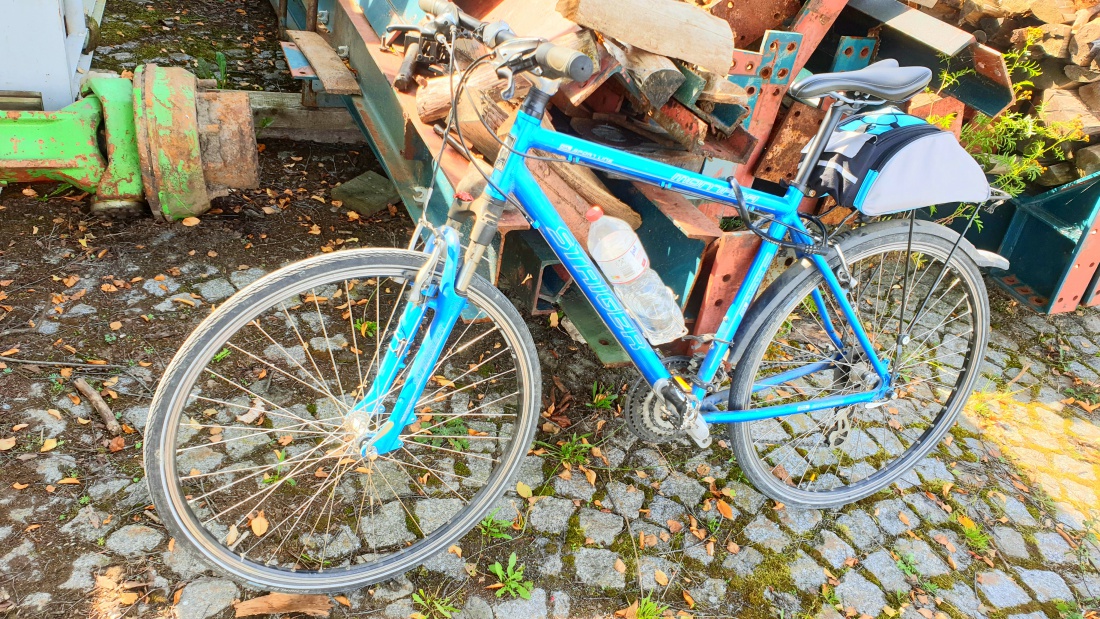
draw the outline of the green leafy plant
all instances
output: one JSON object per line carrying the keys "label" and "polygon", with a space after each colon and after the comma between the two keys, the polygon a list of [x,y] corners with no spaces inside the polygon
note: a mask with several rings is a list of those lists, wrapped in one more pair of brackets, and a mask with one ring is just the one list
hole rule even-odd
{"label": "green leafy plant", "polygon": [[420,589],[412,595],[412,600],[420,610],[417,614],[423,619],[450,619],[460,610],[454,603],[451,597],[438,596],[426,593],[423,589]]}
{"label": "green leafy plant", "polygon": [[220,362],[224,360],[230,356],[231,352],[229,348],[224,348],[214,355],[212,359],[215,362]]}
{"label": "green leafy plant", "polygon": [[[993,118],[979,114],[962,128],[960,141],[979,163],[996,176],[993,185],[1012,195],[1017,195],[1025,189],[1027,183],[1035,180],[1045,169],[1042,161],[1049,159],[1065,160],[1065,154],[1061,145],[1076,141],[1087,141],[1088,137],[1083,133],[1081,121],[1044,121],[1044,108],[1040,105],[1035,107],[1035,115],[1029,115],[1019,111],[1007,111]],[[1013,88],[1018,100],[1029,100],[1034,85],[1032,79],[1042,73],[1039,63],[1031,59],[1031,48],[1044,36],[1039,28],[1029,28],[1024,45],[1003,53],[1009,75],[1014,77]]]}
{"label": "green leafy plant", "polygon": [[911,554],[907,554],[899,557],[896,562],[897,567],[907,576],[915,577],[919,576],[919,570],[917,569],[914,561],[915,557]]}
{"label": "green leafy plant", "polygon": [[489,572],[496,576],[501,586],[496,591],[497,597],[502,597],[506,592],[513,597],[519,597],[525,599],[530,599],[533,586],[532,581],[523,579],[525,566],[517,564],[517,555],[513,552],[510,556],[506,568],[498,561],[488,567]]}
{"label": "green leafy plant", "polygon": [[215,53],[215,59],[213,63],[203,58],[198,58],[194,73],[201,79],[215,79],[218,89],[225,89],[228,84],[227,58],[223,52],[219,51]]}
{"label": "green leafy plant", "polygon": [[651,593],[645,597],[637,601],[636,619],[660,619],[670,607],[659,603],[651,599]]}
{"label": "green leafy plant", "polygon": [[579,465],[583,464],[587,461],[593,446],[587,442],[588,433],[583,435],[573,435],[554,444],[540,442],[536,443],[545,448],[555,457],[563,463],[574,465]]}
{"label": "green leafy plant", "polygon": [[618,397],[614,392],[614,386],[607,384],[601,384],[598,380],[592,383],[591,394],[591,403],[593,408],[600,409],[608,409],[612,408],[613,403]]}
{"label": "green leafy plant", "polygon": [[461,418],[455,417],[444,423],[434,427],[422,434],[413,435],[413,441],[436,447],[443,447],[445,443],[455,450],[463,451],[469,448],[468,433],[469,429]]}
{"label": "green leafy plant", "polygon": [[373,321],[370,321],[360,318],[355,320],[354,325],[355,330],[363,337],[373,337],[377,332],[377,323]]}
{"label": "green leafy plant", "polygon": [[485,517],[478,525],[479,532],[484,536],[493,539],[500,539],[509,540],[513,539],[509,532],[512,525],[511,521],[495,518],[499,508]]}

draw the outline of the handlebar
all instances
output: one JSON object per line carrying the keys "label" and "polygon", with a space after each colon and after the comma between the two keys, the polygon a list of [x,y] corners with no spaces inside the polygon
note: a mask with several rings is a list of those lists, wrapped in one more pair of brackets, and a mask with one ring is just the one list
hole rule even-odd
{"label": "handlebar", "polygon": [[[551,79],[569,79],[576,82],[584,82],[590,78],[594,70],[593,62],[587,55],[572,49],[544,41],[535,48],[534,59],[541,70],[542,76]],[[449,0],[419,0],[419,7],[427,13],[450,22],[456,26],[478,33],[482,41],[487,47],[492,48],[516,38],[515,33],[503,22],[489,23],[483,22],[465,13]]]}

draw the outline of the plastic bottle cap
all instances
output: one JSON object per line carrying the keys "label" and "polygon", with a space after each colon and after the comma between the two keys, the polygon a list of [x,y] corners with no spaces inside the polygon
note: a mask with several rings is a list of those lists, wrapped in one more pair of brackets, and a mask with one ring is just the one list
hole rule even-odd
{"label": "plastic bottle cap", "polygon": [[601,207],[597,206],[593,206],[587,211],[585,215],[586,219],[590,222],[594,222],[604,216],[604,213]]}

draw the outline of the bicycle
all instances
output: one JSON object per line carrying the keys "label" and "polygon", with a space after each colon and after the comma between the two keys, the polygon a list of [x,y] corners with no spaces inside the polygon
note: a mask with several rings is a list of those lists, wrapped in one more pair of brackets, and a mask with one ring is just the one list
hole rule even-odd
{"label": "bicycle", "polygon": [[[868,224],[834,237],[815,218],[798,213],[814,163],[843,117],[868,106],[906,99],[922,89],[932,76],[927,69],[887,67],[863,72],[817,75],[793,86],[795,95],[835,97],[797,175],[780,196],[694,173],[540,127],[540,120],[560,79],[584,79],[593,69],[587,56],[538,40],[516,38],[504,24],[483,24],[444,0],[421,0],[445,43],[475,35],[489,48],[502,76],[526,73],[533,83],[480,196],[456,199],[443,226],[420,221],[410,249],[362,249],[323,254],[277,270],[243,289],[204,320],[170,362],[153,402],[144,454],[154,505],[172,535],[222,571],[264,590],[336,592],[392,578],[444,551],[475,526],[513,484],[534,437],[542,399],[538,352],[522,318],[505,296],[475,271],[509,202],[518,206],[545,239],[642,374],[627,397],[627,426],[645,441],[654,443],[689,437],[700,449],[710,444],[710,426],[725,425],[739,466],[759,490],[790,507],[832,508],[868,496],[897,480],[935,447],[953,423],[974,385],[989,335],[989,304],[979,268],[994,263],[953,230],[910,216]],[[532,151],[734,207],[764,242],[703,358],[662,357],[645,337],[523,164]],[[799,259],[762,291],[765,274],[781,249],[793,250]],[[458,227],[472,218],[468,245],[463,248]]]}

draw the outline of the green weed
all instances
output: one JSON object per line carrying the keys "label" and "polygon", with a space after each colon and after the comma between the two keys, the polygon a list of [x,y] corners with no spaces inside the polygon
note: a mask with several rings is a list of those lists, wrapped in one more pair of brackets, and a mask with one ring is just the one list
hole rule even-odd
{"label": "green weed", "polygon": [[534,586],[531,580],[524,580],[523,576],[525,567],[517,564],[517,555],[513,552],[510,556],[506,567],[499,562],[494,563],[488,567],[489,572],[496,576],[501,585],[496,592],[497,597],[502,597],[506,592],[513,597],[519,597],[525,599],[530,599],[532,590]]}

